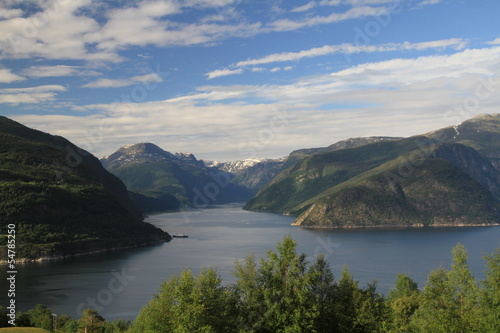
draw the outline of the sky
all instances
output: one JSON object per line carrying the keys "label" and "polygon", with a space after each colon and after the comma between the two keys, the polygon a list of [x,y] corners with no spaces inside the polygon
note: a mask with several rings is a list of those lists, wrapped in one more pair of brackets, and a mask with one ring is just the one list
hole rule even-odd
{"label": "sky", "polygon": [[327,146],[350,137],[381,136],[412,136],[460,123],[479,114],[500,112],[500,0],[215,0],[3,0],[0,4],[0,114],[33,128],[64,137],[99,157],[109,155],[122,146],[142,142],[153,142],[169,152],[189,152],[202,159],[226,161],[254,158],[276,158],[285,156],[295,149]]}

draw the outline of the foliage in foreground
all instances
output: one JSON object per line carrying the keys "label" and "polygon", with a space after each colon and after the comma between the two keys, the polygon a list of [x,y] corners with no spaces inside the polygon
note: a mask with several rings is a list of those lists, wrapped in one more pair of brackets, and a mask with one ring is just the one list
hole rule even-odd
{"label": "foliage in foreground", "polygon": [[251,254],[244,260],[236,261],[234,274],[237,280],[233,285],[223,286],[215,270],[209,268],[202,271],[199,276],[194,276],[189,269],[163,283],[158,293],[142,310],[129,332],[134,333],[173,332],[177,333],[206,332],[238,332],[253,333],[274,332],[427,332],[431,333],[500,332],[500,248],[491,256],[486,257],[487,275],[485,280],[478,283],[469,270],[466,249],[458,244],[453,250],[453,263],[450,270],[440,268],[430,273],[424,290],[419,290],[417,285],[408,275],[398,274],[394,289],[385,297],[376,291],[376,282],[361,288],[346,268],[342,273],[340,279],[336,282],[327,262],[320,256],[310,266],[305,259],[305,255],[296,254],[296,244],[289,236],[277,245],[277,251],[268,250],[267,258],[261,258],[259,264]]}
{"label": "foliage in foreground", "polygon": [[[62,315],[54,317],[52,312],[46,305],[38,304],[35,308],[30,310],[25,313],[19,313],[16,317],[16,327],[20,328],[12,332],[46,332],[73,333],[81,333],[85,332],[92,333],[119,333],[126,332],[131,325],[130,321],[121,320],[113,322],[106,321],[96,310],[88,309],[84,310],[81,318],[76,320],[66,315]],[[12,327],[5,318],[7,313],[5,308],[0,307],[1,320],[0,321],[0,327]],[[32,327],[38,328],[43,330],[38,330]]]}

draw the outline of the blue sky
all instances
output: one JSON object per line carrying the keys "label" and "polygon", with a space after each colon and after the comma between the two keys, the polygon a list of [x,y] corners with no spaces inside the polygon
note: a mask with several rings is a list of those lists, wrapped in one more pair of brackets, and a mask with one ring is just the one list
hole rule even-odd
{"label": "blue sky", "polygon": [[3,0],[0,7],[0,113],[31,127],[63,136],[98,156],[108,155],[123,145],[148,141],[172,152],[192,152],[199,158],[219,160],[285,156],[294,149],[325,146],[346,138],[373,135],[410,136],[457,124],[480,113],[500,113],[500,2],[496,0],[316,0],[309,1],[233,0],[116,0]]}

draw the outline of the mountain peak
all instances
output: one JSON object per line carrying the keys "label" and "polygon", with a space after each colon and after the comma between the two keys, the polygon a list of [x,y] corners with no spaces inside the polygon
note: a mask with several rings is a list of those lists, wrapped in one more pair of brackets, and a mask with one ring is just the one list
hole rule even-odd
{"label": "mountain peak", "polygon": [[144,142],[124,146],[120,148],[114,153],[101,159],[101,163],[107,168],[109,168],[116,164],[124,165],[125,164],[136,164],[146,162],[169,160],[176,159],[175,155],[162,149],[162,148],[152,143]]}
{"label": "mountain peak", "polygon": [[138,164],[151,162],[168,161],[172,161],[193,164],[203,166],[203,161],[198,161],[194,155],[190,153],[176,153],[174,154],[164,150],[155,144],[147,142],[143,142],[124,146],[120,148],[114,153],[106,157],[100,159],[105,168],[110,169],[114,168],[114,166],[122,166],[132,164]]}

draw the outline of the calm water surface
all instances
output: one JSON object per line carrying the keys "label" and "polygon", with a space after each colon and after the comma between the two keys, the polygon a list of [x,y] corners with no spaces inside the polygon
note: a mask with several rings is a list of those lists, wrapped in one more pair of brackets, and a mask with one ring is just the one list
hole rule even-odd
{"label": "calm water surface", "polygon": [[[170,242],[149,247],[88,256],[67,260],[18,266],[16,302],[19,310],[24,311],[39,303],[47,304],[54,312],[79,318],[83,308],[95,307],[106,319],[115,320],[121,318],[133,320],[140,310],[158,289],[162,281],[188,267],[196,273],[203,267],[216,267],[226,283],[234,282],[231,272],[235,258],[243,258],[252,251],[257,257],[265,256],[266,249],[273,248],[288,233],[298,242],[298,251],[312,257],[322,252],[330,263],[335,276],[339,277],[343,267],[347,265],[361,285],[378,280],[378,290],[385,293],[392,288],[397,273],[407,273],[423,287],[428,273],[441,265],[449,267],[451,260],[451,248],[458,243],[464,244],[469,252],[470,267],[479,279],[484,278],[484,265],[483,254],[491,254],[500,244],[500,227],[390,230],[365,230],[327,231],[303,229],[291,226],[293,218],[274,214],[245,212],[239,205],[225,205],[199,211],[163,214],[150,217],[147,221],[173,234],[177,233],[188,234],[189,238],[177,238]],[[0,302],[4,307],[7,303],[7,292],[3,281]],[[6,269],[4,265],[0,277],[5,282]]]}

